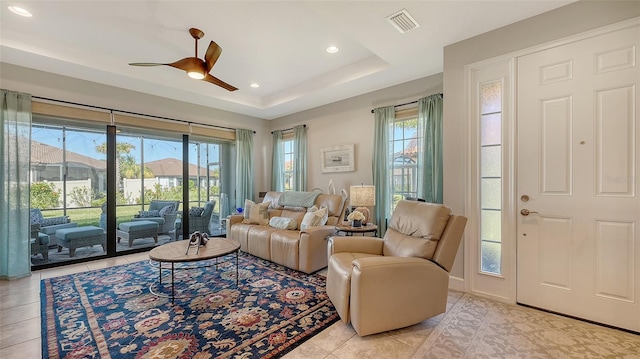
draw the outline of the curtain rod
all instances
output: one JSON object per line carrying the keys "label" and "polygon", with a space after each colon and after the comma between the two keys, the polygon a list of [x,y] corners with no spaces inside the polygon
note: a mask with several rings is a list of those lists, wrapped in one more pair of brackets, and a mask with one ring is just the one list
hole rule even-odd
{"label": "curtain rod", "polygon": [[[282,130],[283,132],[292,130],[295,128],[291,127],[293,128],[289,128]],[[305,124],[301,125],[306,128],[307,125]],[[276,131],[271,131],[271,135],[272,134]]]}
{"label": "curtain rod", "polygon": [[[185,123],[189,125],[193,124],[236,131],[235,130],[237,129],[223,126],[206,124],[177,119],[159,116],[143,114],[129,111],[114,109],[92,105],[83,104],[74,102],[54,99],[36,96],[32,96],[33,99],[43,100],[62,103],[67,104],[92,108],[104,110],[109,111],[113,111],[120,112],[125,114],[141,116],[149,117],[159,119],[174,121]],[[257,133],[254,130],[253,133]]]}
{"label": "curtain rod", "polygon": [[[399,107],[416,103],[418,102],[418,100],[414,100],[416,101],[413,101],[401,104],[395,105],[392,107]],[[440,95],[442,98],[444,97],[442,93],[440,93],[436,95]],[[375,109],[372,109],[371,112],[373,114]]]}

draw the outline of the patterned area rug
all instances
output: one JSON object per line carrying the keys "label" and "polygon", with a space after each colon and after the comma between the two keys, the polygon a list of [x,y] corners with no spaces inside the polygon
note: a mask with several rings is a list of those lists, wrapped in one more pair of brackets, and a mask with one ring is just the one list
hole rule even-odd
{"label": "patterned area rug", "polygon": [[72,275],[42,280],[41,284],[42,352],[44,358],[193,358],[197,359],[218,358],[279,358],[339,319],[325,292],[325,278],[318,275],[308,275],[241,253],[239,261],[239,284],[236,288],[235,255],[232,261],[210,267],[176,271],[175,282],[177,299],[173,305],[170,299],[149,293],[150,285],[154,285],[154,292],[159,292],[157,264],[145,261]]}

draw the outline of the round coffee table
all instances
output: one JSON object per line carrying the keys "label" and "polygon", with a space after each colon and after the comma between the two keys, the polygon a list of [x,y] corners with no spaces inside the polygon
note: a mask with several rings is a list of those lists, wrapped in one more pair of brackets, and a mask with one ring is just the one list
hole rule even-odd
{"label": "round coffee table", "polygon": [[[171,263],[171,293],[170,297],[173,304],[175,297],[174,273],[176,269],[192,269],[199,268],[199,266],[190,266],[182,268],[176,268],[174,264],[179,263],[195,262],[216,259],[214,266],[225,262],[218,262],[217,259],[224,256],[235,253],[236,277],[236,288],[238,285],[238,255],[240,247],[239,243],[232,239],[222,238],[210,238],[206,245],[196,248],[195,246],[189,247],[189,240],[173,242],[153,248],[149,253],[149,258],[154,261],[158,262],[159,276],[159,286],[162,286],[162,270],[167,268],[163,268],[163,263]],[[161,293],[155,293],[152,288],[153,284],[149,288],[151,293],[161,296]],[[211,266],[210,264],[202,267]]]}

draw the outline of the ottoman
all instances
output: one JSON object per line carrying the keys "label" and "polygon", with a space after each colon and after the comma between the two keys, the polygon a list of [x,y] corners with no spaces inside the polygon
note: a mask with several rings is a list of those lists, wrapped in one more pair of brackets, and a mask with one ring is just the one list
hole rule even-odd
{"label": "ottoman", "polygon": [[158,232],[159,224],[153,221],[149,221],[141,220],[143,221],[124,222],[119,225],[119,229],[117,231],[117,242],[119,243],[121,238],[128,239],[128,246],[131,247],[134,239],[152,237],[154,238],[155,243],[158,243]]}
{"label": "ottoman", "polygon": [[74,257],[76,248],[96,245],[98,244],[102,246],[104,251],[106,251],[105,233],[102,228],[93,226],[85,226],[81,227],[58,229],[56,232],[56,237],[58,241],[58,252],[62,251],[62,247],[69,248],[69,256]]}

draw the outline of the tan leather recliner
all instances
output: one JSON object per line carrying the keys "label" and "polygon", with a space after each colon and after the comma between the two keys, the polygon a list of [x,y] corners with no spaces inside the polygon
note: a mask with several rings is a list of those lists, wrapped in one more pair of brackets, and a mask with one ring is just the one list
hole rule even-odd
{"label": "tan leather recliner", "polygon": [[453,215],[448,207],[437,204],[409,201],[400,201],[395,209],[383,239],[371,237],[331,237],[328,244],[329,258],[326,291],[343,322],[351,323],[360,336],[368,335],[408,326],[445,312],[448,294],[449,272],[452,267],[467,220],[465,216]]}

